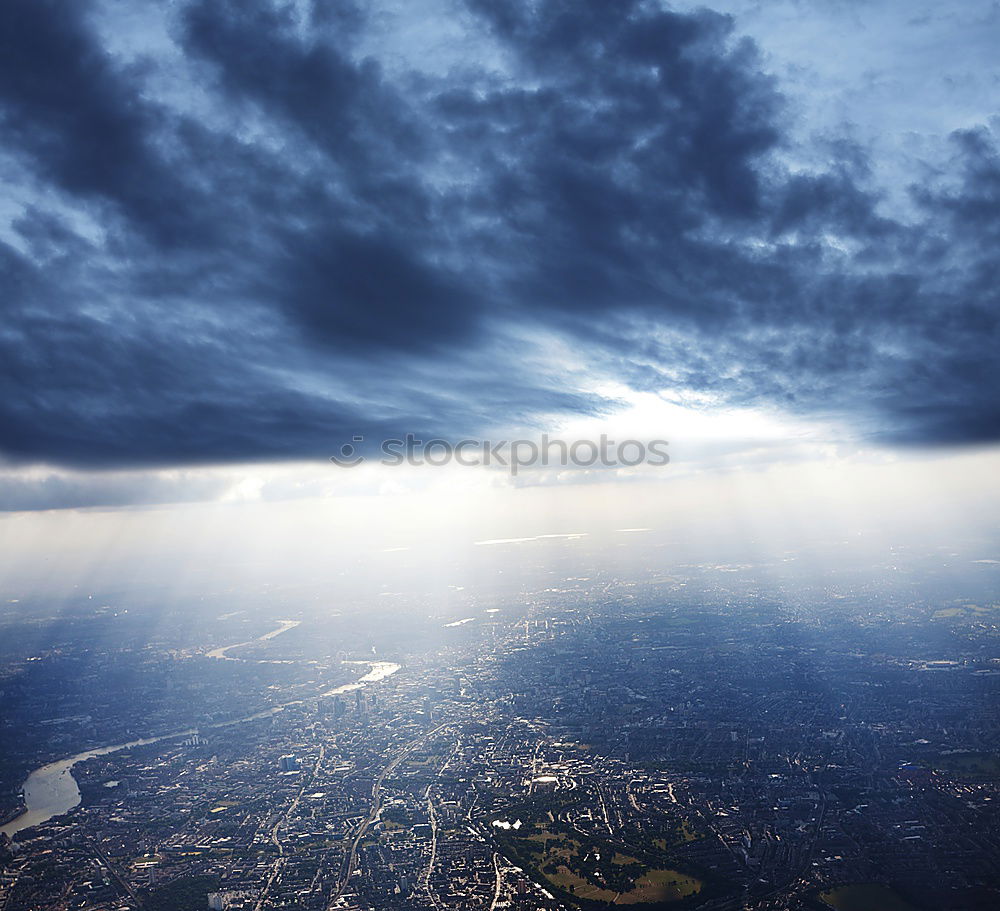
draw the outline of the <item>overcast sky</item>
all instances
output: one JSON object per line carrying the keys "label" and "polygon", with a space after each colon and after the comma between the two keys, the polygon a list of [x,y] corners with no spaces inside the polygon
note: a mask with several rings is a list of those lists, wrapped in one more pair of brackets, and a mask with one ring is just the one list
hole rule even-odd
{"label": "overcast sky", "polygon": [[[648,396],[701,416],[751,414],[811,429],[816,441],[892,452],[991,445],[1000,437],[998,341],[1000,218],[1000,7],[994,2],[726,2],[708,6],[574,0],[444,0],[351,2],[6,0],[0,6],[0,269],[3,277],[0,334],[0,507],[18,509],[215,498],[225,486],[207,466],[324,462],[345,439],[413,433],[451,438],[534,432],[643,412]],[[675,436],[685,423],[668,409],[648,434]]]}

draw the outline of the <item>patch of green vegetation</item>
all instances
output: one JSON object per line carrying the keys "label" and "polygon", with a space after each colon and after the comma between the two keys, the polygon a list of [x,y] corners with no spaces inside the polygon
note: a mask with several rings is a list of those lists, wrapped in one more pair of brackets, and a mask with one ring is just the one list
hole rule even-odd
{"label": "patch of green vegetation", "polygon": [[149,911],[202,911],[207,905],[207,894],[219,889],[219,878],[213,875],[181,877],[152,890],[143,891],[143,907]]}
{"label": "patch of green vegetation", "polygon": [[668,902],[676,901],[699,892],[702,886],[701,881],[692,876],[670,869],[657,869],[651,871],[636,881],[636,887],[631,893],[619,897],[617,904],[630,904]]}
{"label": "patch of green vegetation", "polygon": [[885,885],[874,883],[863,883],[844,886],[821,894],[821,900],[836,911],[915,911],[913,906],[904,901],[895,891]]}
{"label": "patch of green vegetation", "polygon": [[932,765],[936,770],[961,777],[977,778],[982,777],[1000,777],[1000,755],[985,753],[969,752],[967,753],[957,753],[941,754],[932,761]]}
{"label": "patch of green vegetation", "polygon": [[384,830],[389,831],[394,831],[410,827],[413,824],[409,814],[405,808],[401,806],[387,806],[381,812],[379,818]]}
{"label": "patch of green vegetation", "polygon": [[932,619],[950,619],[958,617],[980,617],[995,610],[1000,610],[1000,605],[993,604],[984,606],[970,603],[960,605],[947,607],[937,609],[932,615]]}
{"label": "patch of green vegetation", "polygon": [[696,830],[691,822],[685,819],[676,827],[669,837],[654,838],[653,843],[657,850],[665,852],[672,848],[697,840],[704,836]]}
{"label": "patch of green vegetation", "polygon": [[[509,813],[522,820],[520,829],[498,829],[493,834],[501,850],[546,887],[557,891],[561,896],[585,907],[625,904],[654,906],[678,901],[701,891],[703,883],[693,875],[666,866],[663,855],[667,849],[666,843],[657,850],[652,842],[617,840],[583,834],[565,819],[566,798],[556,795],[537,798]],[[685,822],[677,827],[676,844],[699,837]]]}
{"label": "patch of green vegetation", "polygon": [[939,619],[952,618],[960,616],[964,613],[964,609],[960,607],[951,607],[936,610],[932,616],[932,619]]}

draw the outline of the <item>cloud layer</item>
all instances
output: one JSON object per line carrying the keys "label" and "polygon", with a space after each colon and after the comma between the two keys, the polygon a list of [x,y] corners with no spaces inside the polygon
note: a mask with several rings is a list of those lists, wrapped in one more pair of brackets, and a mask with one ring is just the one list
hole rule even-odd
{"label": "cloud layer", "polygon": [[[767,73],[760,46],[739,34],[739,21],[711,11],[671,12],[651,3],[472,0],[452,12],[461,29],[491,50],[484,62],[414,67],[377,41],[378,16],[346,3],[272,3],[267,0],[194,0],[120,21],[118,8],[57,0],[11,0],[0,7],[0,167],[12,198],[0,213],[4,319],[0,329],[0,452],[14,461],[105,468],[324,457],[354,434],[481,434],[495,427],[529,427],[614,406],[593,392],[596,378],[624,381],[637,390],[696,393],[723,404],[773,407],[801,417],[845,420],[859,438],[918,445],[975,443],[1000,439],[998,332],[1000,161],[997,130],[975,122],[950,134],[950,153],[898,187],[885,187],[872,151],[847,133],[823,136],[803,151],[784,84]],[[885,204],[890,191],[909,199],[906,217]]]}

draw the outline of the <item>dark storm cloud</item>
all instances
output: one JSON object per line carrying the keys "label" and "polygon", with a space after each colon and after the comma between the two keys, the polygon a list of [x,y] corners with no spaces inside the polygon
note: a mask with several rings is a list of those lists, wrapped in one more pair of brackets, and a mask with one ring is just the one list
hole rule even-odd
{"label": "dark storm cloud", "polygon": [[374,60],[352,61],[348,52],[362,20],[355,10],[323,8],[321,33],[302,39],[289,8],[275,8],[257,2],[195,2],[183,11],[181,35],[183,46],[193,58],[210,65],[210,73],[229,101],[260,108],[284,134],[301,139],[324,160],[322,176],[338,185],[333,193],[319,188],[291,224],[277,226],[269,238],[274,254],[274,268],[266,277],[261,292],[325,342],[414,351],[431,350],[470,331],[481,303],[473,283],[429,260],[439,247],[433,200],[419,178],[419,167],[427,162],[432,135],[430,125],[411,111],[397,90],[386,84]]}
{"label": "dark storm cloud", "polygon": [[185,473],[172,477],[156,471],[67,475],[53,472],[37,477],[14,475],[0,477],[0,511],[15,512],[67,509],[108,508],[196,502],[215,499],[225,494],[231,485],[224,480]]}
{"label": "dark storm cloud", "polygon": [[188,192],[158,147],[164,114],[143,100],[140,90],[142,73],[117,71],[106,52],[99,46],[85,19],[88,4],[45,0],[30,2],[15,0],[0,5],[0,94],[4,147],[27,163],[43,179],[51,181],[55,187],[86,200],[112,204],[128,216],[132,224],[151,233],[158,242],[179,241],[185,225],[174,216]]}
{"label": "dark storm cloud", "polygon": [[375,61],[354,62],[347,54],[360,21],[335,22],[305,39],[301,37],[290,7],[273,7],[261,2],[197,0],[183,9],[181,39],[186,52],[213,65],[220,88],[233,100],[258,104],[270,115],[309,138],[327,154],[336,167],[365,172],[358,178],[376,187],[396,168],[400,156],[411,157],[423,151],[424,128],[410,116],[396,91],[382,81],[380,68]]}
{"label": "dark storm cloud", "polygon": [[642,4],[481,3],[483,14],[523,67],[523,87],[468,88],[441,94],[440,104],[459,141],[487,175],[471,202],[504,223],[495,269],[508,275],[510,297],[546,307],[546,317],[590,341],[619,374],[641,388],[694,388],[737,404],[771,403],[801,414],[826,417],[849,416],[858,434],[899,442],[934,444],[997,439],[997,261],[992,252],[998,219],[995,145],[985,130],[955,135],[956,158],[942,179],[948,190],[914,189],[926,217],[914,226],[882,216],[865,151],[843,139],[830,145],[826,171],[790,175],[779,165],[785,114],[777,87],[762,72],[753,46],[733,39],[731,20],[708,12],[680,16]]}
{"label": "dark storm cloud", "polygon": [[[24,283],[19,307],[0,334],[4,365],[0,378],[0,442],[8,456],[98,466],[106,464],[166,464],[284,456],[292,448],[318,457],[330,448],[330,434],[349,432],[361,417],[347,408],[267,383],[253,366],[234,354],[234,349],[246,355],[255,350],[252,341],[232,333],[227,343],[168,328],[140,312],[107,320],[88,312],[59,287],[31,276]],[[27,268],[15,261],[10,271],[25,273]],[[50,310],[53,299],[60,300],[62,311]],[[244,404],[251,396],[255,404],[250,410]]]}
{"label": "dark storm cloud", "polygon": [[[983,126],[954,134],[954,158],[910,190],[918,217],[905,221],[888,215],[865,148],[842,139],[827,143],[822,169],[788,169],[790,112],[754,45],[738,36],[738,22],[706,10],[682,15],[643,3],[470,1],[471,28],[490,37],[505,71],[464,68],[444,77],[390,70],[363,52],[366,18],[350,4],[315,4],[303,18],[289,5],[257,0],[182,3],[168,24],[176,58],[154,51],[127,62],[109,51],[94,12],[85,3],[11,0],[0,7],[0,111],[4,167],[28,200],[11,222],[1,251],[4,320],[0,332],[0,450],[13,459],[102,467],[325,456],[353,433],[470,433],[559,413],[595,413],[608,405],[542,368],[517,341],[540,331],[560,336],[601,376],[619,377],[637,388],[701,390],[731,404],[772,404],[799,415],[848,419],[858,436],[911,444],[980,442],[999,438],[997,340],[1000,181],[996,137]],[[167,73],[201,100],[186,106],[155,88]]]}

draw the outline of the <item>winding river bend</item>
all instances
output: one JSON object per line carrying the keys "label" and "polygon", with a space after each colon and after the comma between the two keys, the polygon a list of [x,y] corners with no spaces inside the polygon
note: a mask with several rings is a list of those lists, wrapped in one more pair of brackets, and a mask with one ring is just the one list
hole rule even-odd
{"label": "winding river bend", "polygon": [[218,648],[210,651],[206,653],[207,657],[228,660],[241,660],[232,658],[227,655],[228,651],[257,642],[261,642],[270,640],[283,633],[300,625],[301,621],[293,620],[280,621],[279,627],[255,639],[250,640]]}
{"label": "winding river bend", "polygon": [[[302,700],[294,700],[245,717],[213,725],[190,729],[113,745],[97,747],[45,765],[32,772],[23,785],[25,812],[0,828],[0,832],[12,838],[20,832],[68,812],[81,803],[81,794],[72,770],[75,765],[91,758],[179,737],[188,736],[196,732],[222,728],[274,715],[291,705],[301,704]],[[369,671],[354,682],[341,685],[318,695],[327,696],[343,694],[383,680],[400,670],[401,665],[384,661],[344,662],[369,666]],[[299,622],[283,621],[281,627],[253,641],[267,640],[291,628]],[[234,645],[208,653],[210,657],[225,658],[226,649],[238,647]]]}

